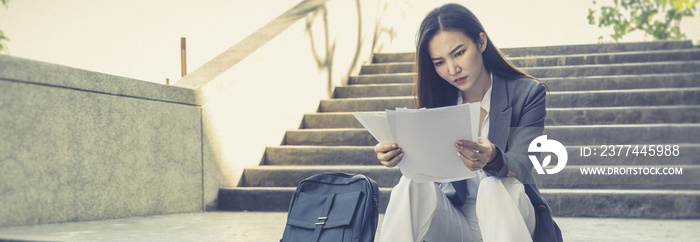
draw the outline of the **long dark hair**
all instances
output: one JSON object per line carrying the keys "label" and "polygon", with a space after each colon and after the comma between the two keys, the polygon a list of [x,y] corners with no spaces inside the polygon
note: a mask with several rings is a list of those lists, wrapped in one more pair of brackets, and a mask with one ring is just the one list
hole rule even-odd
{"label": "long dark hair", "polygon": [[[476,41],[480,39],[480,33],[486,33],[482,25],[473,13],[463,6],[456,4],[446,4],[430,12],[424,19],[417,34],[416,47],[415,70],[417,73],[415,82],[414,93],[417,99],[417,106],[420,108],[425,107],[429,108],[453,105],[457,102],[458,89],[442,79],[435,70],[428,48],[428,44],[435,34],[441,30],[456,30],[462,32],[478,45]],[[507,80],[523,77],[535,78],[521,71],[505,58],[501,52],[494,46],[490,38],[487,37],[486,49],[482,52],[483,62],[486,70],[498,76]]]}

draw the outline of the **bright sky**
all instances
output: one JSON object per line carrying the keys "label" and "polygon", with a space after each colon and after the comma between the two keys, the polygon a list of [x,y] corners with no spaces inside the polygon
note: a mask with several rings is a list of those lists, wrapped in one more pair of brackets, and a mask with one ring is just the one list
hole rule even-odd
{"label": "bright sky", "polygon": [[[299,2],[290,0],[179,0],[128,0],[118,1],[96,0],[11,0],[7,9],[0,8],[0,27],[11,40],[8,44],[11,55],[164,84],[167,77],[173,83],[180,79],[180,37],[187,37],[188,72],[194,70],[247,36]],[[395,26],[400,33],[396,42],[386,51],[411,51],[417,26],[427,11],[446,2],[457,2],[466,6],[475,13],[498,48],[510,47],[597,43],[599,35],[607,36],[613,30],[602,30],[587,23],[588,8],[594,7],[589,0],[564,1],[558,0],[491,0],[415,1],[405,0],[405,4],[411,8],[405,13],[413,22],[407,21],[401,26]],[[696,17],[682,22],[682,30],[695,42],[700,39],[700,18]],[[645,37],[638,35],[624,39],[624,41],[642,41]],[[599,5],[612,1],[598,0]]]}

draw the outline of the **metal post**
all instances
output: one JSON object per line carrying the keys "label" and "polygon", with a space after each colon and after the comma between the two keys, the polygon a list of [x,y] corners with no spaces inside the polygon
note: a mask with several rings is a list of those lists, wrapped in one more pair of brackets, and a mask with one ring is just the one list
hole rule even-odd
{"label": "metal post", "polygon": [[185,37],[181,37],[181,74],[183,78],[187,73],[186,66],[186,41]]}

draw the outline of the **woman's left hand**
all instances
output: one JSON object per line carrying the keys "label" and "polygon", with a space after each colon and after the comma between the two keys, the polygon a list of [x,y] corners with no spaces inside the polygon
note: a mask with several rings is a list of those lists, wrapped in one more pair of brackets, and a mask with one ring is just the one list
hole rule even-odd
{"label": "woman's left hand", "polygon": [[488,162],[492,161],[496,156],[496,150],[494,146],[487,138],[479,137],[477,142],[462,140],[459,141],[455,144],[458,149],[458,155],[464,163],[467,168],[472,171],[476,171],[482,169],[486,166]]}

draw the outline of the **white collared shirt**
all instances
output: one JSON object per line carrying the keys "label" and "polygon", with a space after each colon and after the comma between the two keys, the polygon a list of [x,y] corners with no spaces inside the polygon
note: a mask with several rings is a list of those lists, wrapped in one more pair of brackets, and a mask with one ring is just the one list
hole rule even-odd
{"label": "white collared shirt", "polygon": [[[493,83],[493,76],[491,72],[490,79],[491,83],[490,83],[489,87],[481,101],[480,105],[481,109],[486,110],[486,116],[482,124],[481,123],[480,137],[488,138],[489,131],[490,109],[491,96]],[[487,176],[482,169],[475,172],[477,176],[466,180],[468,193],[467,196],[466,203],[475,203],[478,189],[481,180]],[[458,100],[457,104],[463,104],[464,102],[462,96],[463,93],[460,89],[458,96]]]}
{"label": "white collared shirt", "polygon": [[[488,138],[489,129],[490,125],[489,126],[490,114],[489,116],[490,110],[491,94],[493,78],[493,75],[491,74],[489,89],[487,90],[480,103],[480,105],[481,109],[485,110],[487,114],[482,124],[481,123],[480,137],[484,137]],[[465,103],[463,100],[462,95],[463,97],[463,93],[460,89],[458,93],[458,98],[457,105]]]}

